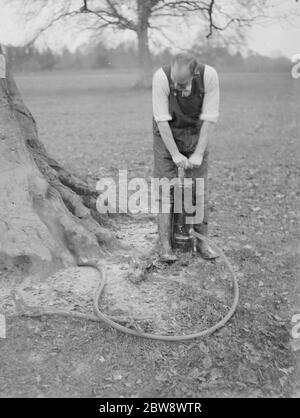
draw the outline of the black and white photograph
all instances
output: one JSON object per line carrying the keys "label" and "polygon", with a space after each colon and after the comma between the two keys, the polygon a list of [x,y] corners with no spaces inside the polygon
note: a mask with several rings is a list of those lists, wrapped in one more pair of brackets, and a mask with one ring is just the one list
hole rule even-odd
{"label": "black and white photograph", "polygon": [[0,398],[90,399],[84,415],[189,414],[215,413],[219,402],[225,414],[224,398],[246,399],[300,398],[300,1],[291,0],[0,0]]}

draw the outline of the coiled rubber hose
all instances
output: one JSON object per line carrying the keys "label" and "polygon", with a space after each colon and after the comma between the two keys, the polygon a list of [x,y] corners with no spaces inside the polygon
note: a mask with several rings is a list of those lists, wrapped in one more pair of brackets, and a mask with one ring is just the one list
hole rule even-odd
{"label": "coiled rubber hose", "polygon": [[[94,296],[94,311],[97,317],[110,326],[124,333],[144,338],[166,341],[184,341],[206,336],[211,334],[225,325],[235,312],[238,303],[239,295],[239,289],[237,279],[234,271],[229,261],[221,249],[211,242],[211,240],[195,231],[191,231],[191,235],[208,243],[215,248],[217,252],[223,260],[231,274],[234,293],[232,305],[227,314],[217,323],[213,326],[202,331],[190,334],[182,335],[163,335],[141,332],[131,329],[117,323],[101,312],[99,308],[99,300],[106,281],[106,275],[103,267],[97,263],[96,269],[97,268],[101,276],[101,280]],[[87,266],[95,267],[94,263],[81,264]]]}
{"label": "coiled rubber hose", "polygon": [[129,328],[118,323],[118,318],[109,317],[101,312],[99,308],[99,301],[107,279],[106,273],[104,268],[100,262],[88,261],[82,260],[78,262],[78,266],[83,267],[91,267],[98,270],[100,277],[100,281],[95,293],[93,303],[95,315],[51,309],[45,309],[38,307],[27,305],[17,291],[14,292],[15,301],[19,307],[19,313],[10,316],[13,317],[30,317],[53,316],[74,317],[74,318],[100,322],[104,322],[113,328],[121,332],[143,338],[165,341],[185,341],[209,335],[222,327],[227,323],[234,313],[238,304],[239,294],[239,289],[237,279],[234,271],[229,261],[221,249],[213,243],[206,237],[192,230],[191,235],[208,243],[213,247],[223,260],[231,274],[234,294],[232,305],[227,314],[217,323],[213,326],[202,331],[190,334],[182,335],[163,335],[141,332]]}

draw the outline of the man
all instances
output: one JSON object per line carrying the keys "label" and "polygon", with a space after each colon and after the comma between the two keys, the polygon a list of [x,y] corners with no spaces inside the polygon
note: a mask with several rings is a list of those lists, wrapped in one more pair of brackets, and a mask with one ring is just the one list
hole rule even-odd
{"label": "man", "polygon": [[[193,224],[194,230],[205,236],[208,234],[207,174],[208,170],[208,142],[210,127],[217,121],[219,114],[219,81],[217,71],[210,66],[198,63],[192,55],[185,53],[180,53],[174,57],[170,65],[160,68],[154,73],[152,88],[154,152],[154,177],[172,179],[178,177],[178,167],[185,168],[187,177],[204,179],[204,215],[202,224]],[[171,213],[165,213],[160,209],[158,216],[158,226],[161,260],[167,262],[173,262],[178,260],[171,247]],[[215,259],[217,255],[206,242],[197,240],[197,249],[204,259]],[[163,198],[160,194],[160,205]]]}

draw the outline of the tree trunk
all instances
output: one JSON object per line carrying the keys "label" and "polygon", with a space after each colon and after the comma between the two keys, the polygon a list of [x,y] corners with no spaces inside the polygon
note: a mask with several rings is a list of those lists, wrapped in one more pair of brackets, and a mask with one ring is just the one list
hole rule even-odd
{"label": "tree trunk", "polygon": [[137,30],[138,46],[138,53],[139,65],[140,71],[138,80],[136,84],[136,88],[151,88],[152,72],[152,63],[151,56],[149,48],[149,35],[148,33],[149,19],[151,15],[151,2],[142,0],[138,0],[138,26]]}
{"label": "tree trunk", "polygon": [[14,269],[19,268],[29,274],[37,274],[44,277],[61,268],[86,260],[95,260],[102,256],[107,248],[111,248],[115,243],[112,233],[102,225],[105,220],[96,212],[96,192],[91,189],[86,182],[69,173],[47,154],[45,147],[38,139],[35,121],[29,110],[24,104],[8,67],[6,77],[0,80],[0,191],[1,195],[0,208],[0,266]]}

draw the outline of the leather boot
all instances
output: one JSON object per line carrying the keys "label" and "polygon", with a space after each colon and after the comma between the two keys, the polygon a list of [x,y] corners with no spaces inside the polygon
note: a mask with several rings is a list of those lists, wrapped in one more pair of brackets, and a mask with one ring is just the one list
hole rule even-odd
{"label": "leather boot", "polygon": [[158,216],[158,222],[159,244],[159,249],[160,261],[168,263],[177,262],[178,258],[173,252],[170,241],[171,235],[171,213],[158,213],[157,218]]}
{"label": "leather boot", "polygon": [[[198,252],[199,252],[203,259],[208,260],[213,260],[220,256],[212,249],[208,243],[203,240],[197,238],[197,242],[196,247]],[[209,235],[208,234],[208,227],[207,223],[202,223],[204,224],[194,225],[194,230],[199,233],[205,236]]]}
{"label": "leather boot", "polygon": [[220,256],[211,248],[209,244],[199,239],[197,241],[197,251],[199,252],[203,259],[209,260],[213,260]]}

